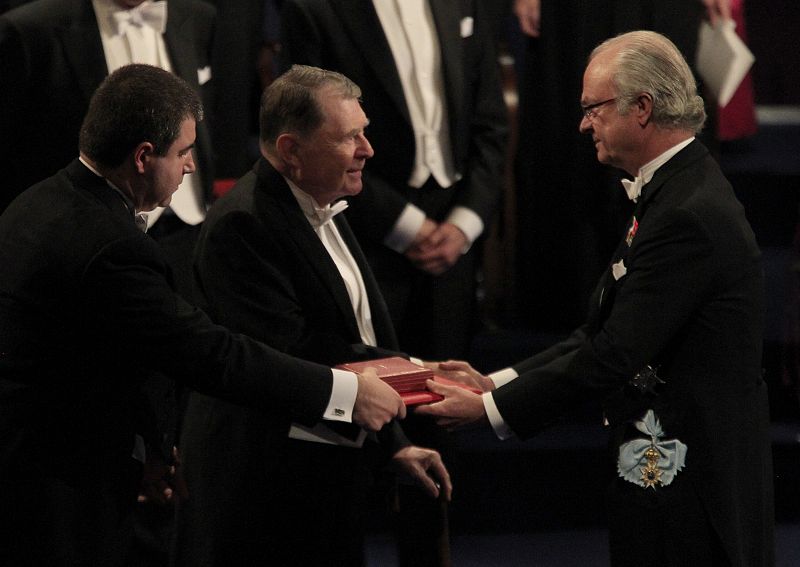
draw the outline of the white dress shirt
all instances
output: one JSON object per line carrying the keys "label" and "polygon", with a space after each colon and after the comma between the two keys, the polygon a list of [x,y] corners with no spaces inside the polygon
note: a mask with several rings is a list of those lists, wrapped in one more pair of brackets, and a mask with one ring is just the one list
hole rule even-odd
{"label": "white dress shirt", "polygon": [[[349,250],[333,220],[333,216],[345,209],[348,203],[341,201],[321,208],[313,197],[303,191],[290,180],[285,179],[305,216],[336,266],[345,284],[359,331],[361,342],[372,347],[377,345],[366,288],[359,267]],[[340,421],[352,421],[352,413],[357,393],[357,379],[355,374],[334,369],[334,380],[331,398],[324,414],[324,419],[335,419],[338,415]],[[366,432],[362,430],[355,440],[345,438],[321,423],[311,428],[294,422],[290,429],[289,437],[295,439],[353,447],[361,447],[366,436]],[[350,419],[340,419],[346,416]]]}
{"label": "white dress shirt", "polygon": [[[456,169],[453,158],[438,36],[428,0],[373,0],[373,4],[390,47],[401,82],[415,137],[415,154],[414,165],[408,185],[420,189],[432,175],[440,187],[449,188],[462,177]],[[426,217],[424,211],[409,203],[384,241],[386,246],[401,253],[407,249],[416,236]],[[447,220],[464,232],[470,245],[483,231],[483,222],[475,212],[465,207],[455,207]]]}
{"label": "white dress shirt", "polygon": [[345,284],[357,323],[362,343],[371,346],[378,346],[371,317],[371,313],[366,288],[359,268],[331,217],[326,222],[319,223],[320,216],[327,216],[324,211],[336,210],[335,214],[346,208],[347,202],[340,201],[331,206],[319,207],[313,197],[303,191],[287,178],[288,184],[294,196],[309,222],[336,266]]}
{"label": "white dress shirt", "polygon": [[628,196],[632,201],[636,202],[640,196],[643,186],[650,182],[656,170],[659,168],[681,150],[690,144],[696,138],[693,136],[686,140],[677,144],[641,167],[638,173],[632,181],[625,179],[622,180],[622,184]]}

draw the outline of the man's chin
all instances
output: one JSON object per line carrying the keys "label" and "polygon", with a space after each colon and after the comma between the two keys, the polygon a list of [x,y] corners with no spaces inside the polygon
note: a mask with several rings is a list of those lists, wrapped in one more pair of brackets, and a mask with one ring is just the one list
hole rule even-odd
{"label": "man's chin", "polygon": [[168,200],[155,204],[150,204],[144,205],[140,211],[144,213],[149,213],[154,211],[160,208],[165,208],[169,206],[172,200]]}
{"label": "man's chin", "polygon": [[599,163],[606,165],[611,165],[610,162],[610,158],[608,154],[606,152],[599,148],[597,148],[596,156]]}
{"label": "man's chin", "polygon": [[346,196],[353,196],[357,195],[361,192],[363,188],[363,184],[360,182],[351,184],[347,187]]}

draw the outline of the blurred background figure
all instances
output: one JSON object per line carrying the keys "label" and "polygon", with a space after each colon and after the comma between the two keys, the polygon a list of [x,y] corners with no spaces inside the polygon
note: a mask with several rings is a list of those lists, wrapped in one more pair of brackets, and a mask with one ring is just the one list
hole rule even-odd
{"label": "blurred background figure", "polygon": [[280,14],[281,0],[213,0],[217,13],[212,64],[215,81],[215,97],[213,113],[215,124],[213,132],[217,183],[214,192],[219,195],[224,194],[236,180],[247,172],[260,155],[258,145],[258,112],[260,96],[264,88],[270,84],[277,74],[277,56],[280,49]]}

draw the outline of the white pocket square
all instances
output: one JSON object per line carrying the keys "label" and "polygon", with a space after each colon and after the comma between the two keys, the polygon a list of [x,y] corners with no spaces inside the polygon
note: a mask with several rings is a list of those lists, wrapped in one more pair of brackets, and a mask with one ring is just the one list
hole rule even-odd
{"label": "white pocket square", "polygon": [[472,17],[464,17],[460,23],[460,34],[462,38],[470,37],[473,33],[473,29],[474,21]]}
{"label": "white pocket square", "polygon": [[618,280],[627,274],[627,269],[624,264],[624,260],[620,260],[620,261],[612,265],[612,274],[615,280]]}
{"label": "white pocket square", "polygon": [[212,77],[211,69],[209,65],[204,67],[197,70],[198,81],[199,85],[202,85],[209,81]]}

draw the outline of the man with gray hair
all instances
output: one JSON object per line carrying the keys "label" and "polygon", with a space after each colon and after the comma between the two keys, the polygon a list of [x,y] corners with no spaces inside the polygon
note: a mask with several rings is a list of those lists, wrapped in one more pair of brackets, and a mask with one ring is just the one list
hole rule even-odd
{"label": "man with gray hair", "polygon": [[[194,263],[205,308],[219,323],[254,337],[283,352],[328,365],[401,355],[383,297],[355,237],[341,212],[362,189],[362,171],[374,152],[364,133],[369,122],[359,102],[360,88],[343,74],[296,64],[264,90],[260,112],[261,159],[211,210],[202,230]],[[314,565],[359,566],[364,564],[363,537],[370,474],[375,456],[421,486],[431,502],[450,499],[450,480],[438,452],[411,445],[395,422],[385,428],[374,439],[358,428],[348,432],[319,424],[310,428],[285,415],[269,416],[199,394],[190,395],[182,435],[183,465],[191,498],[179,506],[176,565],[250,565],[264,562],[288,567]]]}
{"label": "man with gray hair", "polygon": [[772,475],[766,388],[761,375],[764,286],[760,252],[740,202],[708,151],[695,137],[706,117],[690,70],[674,45],[658,33],[637,31],[608,40],[594,50],[584,73],[580,130],[592,136],[599,161],[625,170],[635,179],[624,182],[626,192],[637,205],[630,224],[593,295],[587,323],[562,342],[510,368],[483,377],[464,362],[439,364],[440,371],[484,388],[483,396],[431,383],[430,388],[448,399],[419,410],[453,426],[487,418],[499,437],[530,437],[560,415],[586,401],[601,401],[612,440],[616,477],[609,491],[610,552],[613,565],[767,566],[774,564]]}

